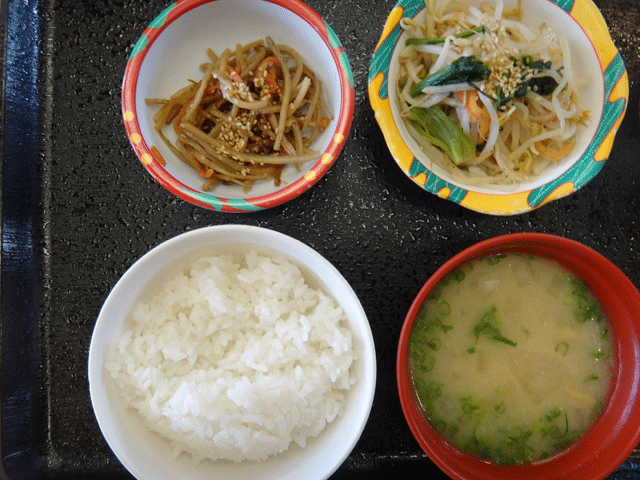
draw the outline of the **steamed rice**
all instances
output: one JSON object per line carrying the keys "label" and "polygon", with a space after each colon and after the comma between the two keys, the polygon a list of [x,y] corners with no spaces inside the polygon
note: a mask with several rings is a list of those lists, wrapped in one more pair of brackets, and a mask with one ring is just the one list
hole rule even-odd
{"label": "steamed rice", "polygon": [[316,436],[341,413],[347,392],[354,383],[353,368],[355,357],[352,337],[344,311],[332,298],[307,284],[298,267],[281,257],[269,257],[252,252],[242,256],[222,255],[199,259],[188,270],[167,281],[149,303],[139,303],[133,312],[131,326],[110,349],[105,367],[119,387],[126,406],[138,411],[147,427],[170,441],[175,455],[186,451],[196,463],[203,459],[260,460],[288,449],[292,442],[304,448],[308,438]]}

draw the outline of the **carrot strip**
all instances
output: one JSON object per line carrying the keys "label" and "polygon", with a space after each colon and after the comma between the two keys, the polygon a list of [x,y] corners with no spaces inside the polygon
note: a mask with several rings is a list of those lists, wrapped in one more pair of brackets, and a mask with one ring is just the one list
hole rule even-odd
{"label": "carrot strip", "polygon": [[575,141],[569,141],[564,147],[559,150],[554,150],[550,149],[540,142],[535,142],[535,148],[544,156],[552,160],[560,160],[572,150],[575,145]]}
{"label": "carrot strip", "polygon": [[270,67],[266,67],[266,75],[264,78],[265,82],[269,84],[270,88],[268,92],[269,94],[273,94],[276,90],[277,92],[278,86],[276,80],[276,75],[274,71]]}
{"label": "carrot strip", "polygon": [[235,82],[239,84],[244,84],[245,82],[244,81],[241,77],[238,71],[230,67],[227,68],[227,73],[230,79]]}
{"label": "carrot strip", "polygon": [[260,63],[260,67],[265,66],[270,63],[274,64],[276,67],[280,67],[280,62],[273,56],[268,56],[263,59]]}
{"label": "carrot strip", "polygon": [[182,132],[180,126],[181,121],[189,107],[191,103],[195,97],[192,97],[186,101],[179,112],[174,121],[173,128],[174,126],[174,130],[179,136]]}
{"label": "carrot strip", "polygon": [[150,150],[153,156],[162,166],[166,166],[166,162],[165,160],[155,145],[151,146]]}
{"label": "carrot strip", "polygon": [[209,169],[205,170],[199,161],[193,156],[190,157],[191,161],[191,162],[198,173],[201,177],[205,178],[209,178],[213,175],[213,171]]}
{"label": "carrot strip", "polygon": [[270,66],[280,67],[280,62],[273,56],[268,56],[263,59],[260,63],[258,69],[259,71],[263,69],[265,70],[266,74],[264,78],[265,82],[270,85],[269,94],[273,94],[278,88],[276,81],[276,74],[275,70]]}
{"label": "carrot strip", "polygon": [[[466,108],[472,121],[478,122],[478,131],[482,138],[487,138],[490,129],[491,117],[486,107],[478,102],[478,94],[475,89],[467,91],[467,96],[465,104],[465,108]],[[458,92],[462,99],[463,92]]]}
{"label": "carrot strip", "polygon": [[209,86],[205,89],[205,94],[207,95],[211,95],[213,94],[220,89],[219,85],[215,84],[217,85]]}
{"label": "carrot strip", "polygon": [[491,119],[489,112],[485,108],[481,117],[479,121],[478,129],[480,134],[482,138],[486,139],[488,135],[490,127]]}
{"label": "carrot strip", "polygon": [[460,99],[464,98],[464,94],[466,93],[466,100],[464,105],[467,110],[472,121],[477,121],[482,113],[482,107],[478,103],[478,99],[476,90],[470,90],[466,92],[460,91],[459,93]]}

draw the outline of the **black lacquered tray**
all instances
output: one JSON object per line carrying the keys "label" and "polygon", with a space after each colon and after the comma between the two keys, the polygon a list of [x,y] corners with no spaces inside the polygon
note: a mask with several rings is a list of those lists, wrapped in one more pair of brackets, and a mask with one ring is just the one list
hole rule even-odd
{"label": "black lacquered tray", "polygon": [[[428,277],[447,259],[480,240],[505,233],[534,231],[561,235],[592,247],[618,266],[640,288],[640,122],[640,41],[636,32],[640,21],[640,2],[621,0],[597,0],[627,67],[631,91],[628,109],[608,161],[597,177],[575,194],[520,216],[496,217],[476,213],[421,190],[406,177],[391,158],[368,102],[367,81],[370,58],[394,1],[312,0],[308,2],[333,28],[345,48],[352,67],[356,89],[356,106],[352,130],[340,157],[321,181],[307,192],[284,205],[266,211],[237,215],[205,210],[178,199],[155,183],[140,165],[126,138],[120,112],[120,87],[127,58],[141,31],[167,5],[162,1],[98,0],[89,2],[9,0],[1,3],[3,90],[1,117],[2,173],[1,336],[0,395],[2,476],[12,479],[131,479],[112,453],[99,430],[91,408],[86,372],[88,347],[96,316],[111,287],[131,264],[156,244],[183,232],[208,225],[239,223],[266,227],[293,236],[317,250],[340,270],[359,296],[370,321],[378,356],[378,385],[370,418],[360,441],[334,479],[375,479],[417,471],[434,478],[446,478],[421,451],[402,415],[395,380],[395,357],[399,332],[410,303]],[[640,450],[636,450],[610,478],[640,479]]]}

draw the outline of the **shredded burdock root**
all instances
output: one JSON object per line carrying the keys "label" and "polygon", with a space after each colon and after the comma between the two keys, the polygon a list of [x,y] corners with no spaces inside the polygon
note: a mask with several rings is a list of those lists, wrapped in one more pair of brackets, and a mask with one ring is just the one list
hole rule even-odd
{"label": "shredded burdock root", "polygon": [[[277,187],[282,183],[281,176],[284,166],[291,163],[299,170],[300,164],[317,158],[320,154],[309,147],[331,121],[332,116],[322,98],[322,87],[320,79],[303,61],[299,53],[289,46],[276,44],[268,37],[245,45],[237,45],[235,50],[226,49],[219,57],[209,48],[206,52],[210,60],[199,68],[205,73],[202,79],[181,89],[168,99],[146,99],[147,105],[162,105],[153,117],[156,131],[176,156],[192,167],[205,179],[201,189],[208,192],[219,183],[241,185],[248,192],[256,180],[272,179]],[[170,124],[178,138],[173,142],[164,134],[163,129]]]}

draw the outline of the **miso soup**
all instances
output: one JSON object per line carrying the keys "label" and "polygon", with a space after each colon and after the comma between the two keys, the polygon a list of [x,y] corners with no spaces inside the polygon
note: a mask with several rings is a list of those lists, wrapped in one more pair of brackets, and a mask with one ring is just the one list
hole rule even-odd
{"label": "miso soup", "polygon": [[554,262],[525,254],[502,254],[477,260],[460,268],[440,283],[423,303],[414,322],[410,340],[410,369],[415,393],[429,423],[449,440],[463,450],[499,464],[522,464],[552,456],[577,441],[601,413],[608,394],[614,358],[608,322],[599,303],[583,282]]}

